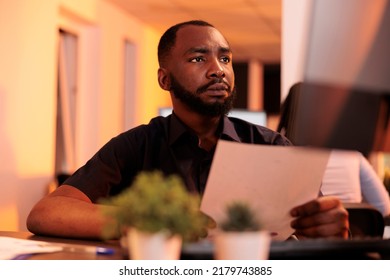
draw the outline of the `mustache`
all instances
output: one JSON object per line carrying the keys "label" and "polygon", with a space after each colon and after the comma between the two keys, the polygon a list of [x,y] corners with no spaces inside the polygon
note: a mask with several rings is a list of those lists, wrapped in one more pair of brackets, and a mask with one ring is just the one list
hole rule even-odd
{"label": "mustache", "polygon": [[227,86],[227,90],[230,94],[232,92],[230,84],[225,81],[221,79],[214,79],[208,83],[198,88],[196,92],[198,94],[202,94],[200,93],[206,92],[209,87],[215,84],[222,83]]}

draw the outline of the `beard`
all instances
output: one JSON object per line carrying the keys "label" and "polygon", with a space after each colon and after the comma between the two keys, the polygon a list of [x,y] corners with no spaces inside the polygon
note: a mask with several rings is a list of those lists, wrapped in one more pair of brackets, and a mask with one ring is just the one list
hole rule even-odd
{"label": "beard", "polygon": [[170,74],[171,84],[170,90],[174,95],[178,99],[183,103],[188,106],[191,110],[202,115],[213,117],[222,116],[227,115],[232,108],[236,95],[236,88],[231,89],[231,87],[225,83],[228,87],[229,96],[222,102],[217,101],[212,103],[207,103],[202,100],[200,96],[203,92],[207,91],[207,88],[216,83],[221,81],[217,79],[197,89],[195,93],[186,90],[177,80],[172,74]]}

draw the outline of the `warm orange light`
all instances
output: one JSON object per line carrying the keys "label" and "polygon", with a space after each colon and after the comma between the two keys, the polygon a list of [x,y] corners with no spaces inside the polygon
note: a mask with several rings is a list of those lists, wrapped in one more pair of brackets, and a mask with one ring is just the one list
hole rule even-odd
{"label": "warm orange light", "polygon": [[6,203],[4,204],[0,204],[0,230],[9,231],[17,231],[18,229],[18,213],[17,209],[16,204],[10,203]]}

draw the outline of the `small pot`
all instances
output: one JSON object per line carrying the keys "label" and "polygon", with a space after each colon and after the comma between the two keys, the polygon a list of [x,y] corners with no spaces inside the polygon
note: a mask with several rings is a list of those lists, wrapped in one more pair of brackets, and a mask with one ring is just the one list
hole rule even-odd
{"label": "small pot", "polygon": [[220,260],[264,260],[268,259],[269,255],[271,237],[268,231],[242,232],[225,232],[221,231],[216,234],[214,241],[214,258]]}
{"label": "small pot", "polygon": [[177,235],[170,235],[165,232],[161,232],[153,233],[143,232],[133,228],[127,229],[127,243],[129,254],[130,259],[137,260],[178,260],[180,256],[182,244],[182,240],[181,236]]}

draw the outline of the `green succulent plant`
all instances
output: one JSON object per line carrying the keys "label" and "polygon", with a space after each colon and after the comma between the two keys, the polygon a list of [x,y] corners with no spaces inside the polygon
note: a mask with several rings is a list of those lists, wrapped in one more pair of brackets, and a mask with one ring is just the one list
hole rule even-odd
{"label": "green succulent plant", "polygon": [[256,213],[250,208],[249,204],[241,201],[234,201],[227,205],[226,210],[226,218],[222,221],[221,226],[222,231],[233,231],[237,232],[242,231],[257,231],[261,229],[261,225],[256,217]]}
{"label": "green succulent plant", "polygon": [[[161,231],[165,231],[172,235],[176,234],[181,236],[185,239],[190,239],[202,235],[205,231],[207,220],[206,216],[200,212],[199,208],[200,202],[200,197],[186,191],[184,184],[180,177],[176,175],[164,176],[162,172],[158,171],[142,172],[138,174],[132,185],[117,196],[101,201],[105,204],[115,206],[115,211],[105,211],[104,214],[109,216],[115,220],[121,228],[126,227],[133,227],[141,231],[152,233]],[[108,225],[105,231],[106,238],[108,233],[112,232]]]}

